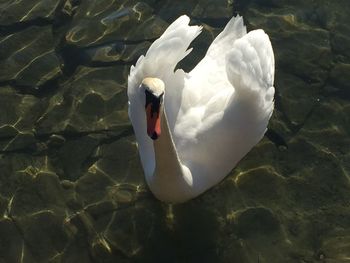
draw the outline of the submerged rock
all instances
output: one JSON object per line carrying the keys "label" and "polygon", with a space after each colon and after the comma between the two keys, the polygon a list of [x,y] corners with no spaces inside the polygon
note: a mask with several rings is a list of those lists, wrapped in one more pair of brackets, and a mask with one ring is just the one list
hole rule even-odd
{"label": "submerged rock", "polygon": [[32,90],[57,77],[61,74],[60,62],[55,52],[54,41],[52,34],[52,28],[48,26],[43,27],[33,26],[22,31],[5,36],[0,37],[0,82],[13,81],[24,89]]}
{"label": "submerged rock", "polygon": [[[105,6],[89,1],[85,1],[80,5],[68,30],[65,37],[68,44],[82,47],[86,47],[100,44],[106,42],[113,42],[125,40],[132,41],[141,41],[149,39],[153,39],[160,36],[167,24],[156,16],[152,15],[152,8],[145,2],[139,2],[129,3],[126,5],[121,5],[116,2]],[[133,30],[129,30],[132,26]]]}
{"label": "submerged rock", "polygon": [[0,255],[0,261],[7,262],[14,262],[24,260],[27,262],[35,262],[35,259],[32,254],[28,245],[24,242],[22,233],[19,231],[18,227],[14,221],[9,218],[0,218],[0,234],[1,238]]}
{"label": "submerged rock", "polygon": [[37,19],[42,19],[53,20],[54,18],[55,12],[60,3],[59,1],[53,0],[39,1],[41,0],[27,1],[18,1],[4,0],[6,1],[1,1],[0,6],[0,26],[10,26],[16,23],[21,23],[31,21]]}
{"label": "submerged rock", "polygon": [[92,68],[84,67],[78,68],[77,72],[68,80],[62,84],[56,94],[47,99],[48,105],[46,112],[37,121],[35,129],[38,134],[46,134],[67,132],[73,133],[85,133],[109,130],[121,126],[128,124],[128,119],[126,111],[127,106],[124,74],[126,73],[126,67],[116,67],[107,68]]}

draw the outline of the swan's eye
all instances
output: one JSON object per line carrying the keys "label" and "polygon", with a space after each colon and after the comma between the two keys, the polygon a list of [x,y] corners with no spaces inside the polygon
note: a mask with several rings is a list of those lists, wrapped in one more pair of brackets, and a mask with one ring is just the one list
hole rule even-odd
{"label": "swan's eye", "polygon": [[159,111],[160,106],[163,100],[163,92],[161,95],[157,96],[156,96],[152,93],[149,90],[145,89],[146,100],[145,107],[146,109],[148,105],[151,105],[152,110],[152,114],[156,112],[158,113]]}

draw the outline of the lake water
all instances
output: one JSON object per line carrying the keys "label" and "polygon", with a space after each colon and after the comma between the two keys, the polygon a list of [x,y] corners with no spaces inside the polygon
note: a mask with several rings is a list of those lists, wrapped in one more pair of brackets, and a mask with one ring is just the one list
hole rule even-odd
{"label": "lake water", "polygon": [[[190,262],[281,263],[324,262],[331,263],[350,262],[350,2],[346,0],[293,0],[202,0],[174,1],[158,0],[130,1],[124,0],[45,0],[0,0],[0,263],[25,262],[85,262]],[[193,43],[195,50],[178,66],[189,70],[201,59],[210,43],[233,15],[243,14],[248,30],[262,28],[270,35],[276,58],[275,95],[275,110],[266,136],[221,183],[196,199],[181,205],[167,205],[156,200],[146,186],[131,125],[128,120],[126,88],[129,69],[171,22],[183,14],[190,15],[192,24],[204,25],[203,33]]]}

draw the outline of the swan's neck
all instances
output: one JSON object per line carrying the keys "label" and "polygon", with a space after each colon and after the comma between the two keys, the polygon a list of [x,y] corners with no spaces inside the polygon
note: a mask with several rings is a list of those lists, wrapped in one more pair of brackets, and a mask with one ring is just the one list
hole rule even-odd
{"label": "swan's neck", "polygon": [[161,136],[153,142],[154,147],[155,159],[156,160],[154,176],[150,186],[155,195],[161,200],[166,201],[168,194],[171,198],[170,202],[182,202],[183,197],[188,199],[188,195],[191,194],[192,180],[191,173],[188,168],[181,163],[169,128],[166,113],[163,107],[162,111],[161,124]]}
{"label": "swan's neck", "polygon": [[159,138],[153,142],[156,162],[155,172],[155,176],[170,177],[177,177],[182,175],[182,166],[175,147],[169,127],[167,117],[164,108],[162,109],[161,130],[162,132]]}

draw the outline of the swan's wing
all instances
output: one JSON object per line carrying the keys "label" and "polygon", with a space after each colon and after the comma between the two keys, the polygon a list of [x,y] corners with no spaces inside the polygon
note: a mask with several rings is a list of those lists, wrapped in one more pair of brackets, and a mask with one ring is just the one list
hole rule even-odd
{"label": "swan's wing", "polygon": [[188,48],[190,44],[198,35],[201,31],[201,27],[197,26],[188,26],[190,19],[185,14],[173,22],[158,39],[154,41],[148,50],[145,56],[141,56],[136,63],[135,66],[131,66],[128,82],[128,94],[135,93],[137,89],[142,81],[144,77],[156,77],[161,79],[165,82],[167,75],[173,73],[175,66],[192,50]]}
{"label": "swan's wing", "polygon": [[142,163],[146,175],[153,173],[155,162],[152,141],[147,135],[146,130],[146,119],[144,115],[144,101],[141,101],[142,96],[139,94],[138,89],[142,81],[146,77],[156,77],[164,80],[167,95],[165,104],[170,108],[168,116],[170,122],[174,123],[174,109],[179,108],[181,92],[179,89],[183,87],[184,75],[183,71],[174,72],[175,67],[179,61],[183,59],[191,50],[187,50],[190,44],[201,31],[201,26],[188,26],[190,19],[186,16],[181,16],[169,26],[159,39],[153,42],[145,56],[141,56],[136,63],[136,65],[131,67],[128,82],[129,116],[132,123],[137,140]]}
{"label": "swan's wing", "polygon": [[237,156],[238,161],[261,139],[266,131],[268,123],[274,108],[274,96],[275,92],[274,83],[275,63],[273,50],[268,36],[263,30],[259,29],[250,32],[243,37],[235,41],[232,49],[228,54],[226,58],[226,68],[228,79],[234,88],[235,92],[225,113],[234,118],[229,118],[234,124],[234,131],[237,137],[244,140],[234,142],[242,152],[241,156]]}
{"label": "swan's wing", "polygon": [[195,140],[198,132],[205,127],[207,129],[223,116],[224,111],[230,98],[234,92],[233,88],[227,77],[226,68],[226,58],[228,54],[232,50],[234,42],[246,34],[246,28],[243,23],[242,16],[236,16],[231,19],[220,34],[215,39],[210,46],[205,56],[190,73],[187,74],[182,96],[181,106],[174,132],[175,142],[182,141],[185,145],[187,140]]}
{"label": "swan's wing", "polygon": [[[188,82],[192,87],[186,85],[185,90],[194,99],[195,104],[185,106],[180,116],[179,124],[175,128],[176,141],[179,155],[188,167],[202,177],[198,182],[210,182],[214,183],[222,179],[248,152],[264,135],[268,122],[273,110],[273,103],[274,89],[273,85],[274,77],[274,56],[269,37],[261,30],[255,30],[245,35],[242,29],[242,34],[232,42],[213,43],[221,50],[210,50],[209,57],[203,59],[208,65],[200,65],[204,70],[195,69],[190,73]],[[196,86],[193,79],[198,79],[201,86]],[[224,61],[218,61],[210,54],[217,54],[217,58]],[[242,22],[236,18],[233,25]],[[224,58],[220,53],[224,53]]]}
{"label": "swan's wing", "polygon": [[231,113],[236,116],[239,116],[238,122],[242,124],[240,128],[242,134],[251,141],[251,145],[248,150],[254,146],[263,136],[266,131],[268,123],[274,108],[274,94],[275,92],[274,83],[275,63],[273,50],[268,36],[262,29],[252,31],[234,43],[233,48],[226,57],[226,67],[228,79],[233,86],[235,90],[234,96],[233,96],[229,107],[226,111]]}
{"label": "swan's wing", "polygon": [[[190,73],[190,77],[195,79],[199,78],[203,79],[203,75],[204,71],[210,75],[206,76],[215,76],[217,75],[215,71],[220,71],[222,74],[221,69],[225,69],[225,58],[230,51],[232,50],[232,46],[235,41],[236,40],[244,36],[247,32],[245,25],[244,27],[243,18],[238,15],[232,18],[227,24],[222,32],[217,36],[209,47],[207,52],[205,56],[199,63]],[[212,67],[214,66],[215,64],[216,68]],[[211,65],[212,62],[214,65]]]}
{"label": "swan's wing", "polygon": [[226,69],[229,81],[235,89],[236,95],[240,100],[250,100],[251,102],[250,96],[256,96],[257,102],[255,105],[268,110],[273,105],[274,87],[273,88],[275,66],[274,55],[268,35],[262,30],[260,29],[249,32],[248,34],[234,42],[233,48],[228,54],[226,58]]}

